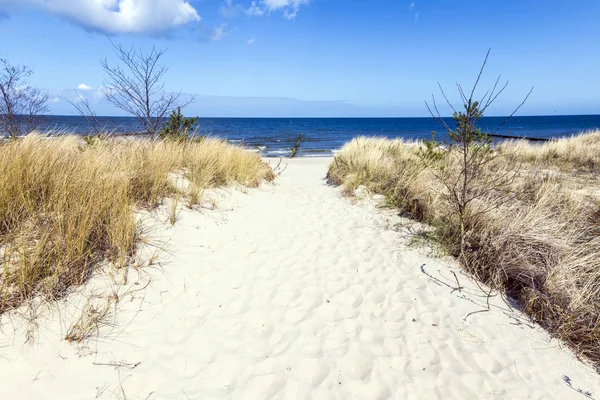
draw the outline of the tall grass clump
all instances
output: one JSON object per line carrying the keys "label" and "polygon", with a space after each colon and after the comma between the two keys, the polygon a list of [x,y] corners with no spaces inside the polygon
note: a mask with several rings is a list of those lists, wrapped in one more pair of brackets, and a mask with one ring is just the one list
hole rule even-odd
{"label": "tall grass clump", "polygon": [[[569,345],[580,355],[600,364],[600,247],[600,199],[589,195],[583,196],[570,185],[571,176],[528,169],[518,170],[511,181],[477,197],[464,215],[464,243],[461,244],[461,224],[448,194],[448,188],[435,177],[435,168],[460,169],[459,158],[447,154],[433,166],[425,166],[420,156],[425,148],[423,144],[373,138],[357,138],[344,146],[329,167],[328,177],[332,183],[342,185],[344,192],[350,195],[361,185],[376,193],[385,195],[389,200],[388,204],[398,207],[404,214],[434,227],[437,239],[451,255],[459,259],[464,268],[481,281],[514,297],[527,314]],[[543,145],[517,143],[522,152],[512,152],[512,158],[497,157],[483,169],[477,179],[489,182],[511,170],[515,162],[525,162],[529,159],[519,155],[543,152]],[[565,145],[582,152],[581,146],[600,143],[600,136],[593,134],[582,140],[582,136]],[[495,154],[502,150],[492,149]]]}
{"label": "tall grass clump", "polygon": [[135,213],[139,207],[155,207],[165,196],[187,196],[191,193],[178,193],[169,177],[173,173],[179,173],[188,179],[196,190],[233,183],[255,187],[262,181],[274,179],[272,171],[258,156],[229,145],[224,141],[208,139],[197,142],[108,139],[87,143],[73,135],[49,139],[30,134],[22,139],[0,144],[0,261],[0,312],[19,306],[24,300],[37,295],[52,299],[65,294],[71,287],[84,283],[100,262],[107,261],[119,266],[126,265],[135,252],[138,235]]}
{"label": "tall grass clump", "polygon": [[574,170],[582,172],[592,172],[596,173],[600,172],[600,132],[599,130],[584,133],[567,138],[563,138],[546,142],[542,144],[534,145],[520,141],[507,141],[498,145],[497,150],[508,158],[521,161],[536,166],[559,169],[560,171],[567,172]]}
{"label": "tall grass clump", "polygon": [[436,211],[432,204],[437,201],[438,194],[429,191],[429,182],[433,177],[419,158],[419,150],[421,145],[415,142],[405,142],[401,140],[391,140],[380,138],[357,137],[345,145],[334,159],[328,170],[328,179],[331,184],[341,185],[345,194],[352,196],[357,188],[363,186],[370,192],[385,195],[387,203],[409,213],[419,220],[427,219],[423,212],[431,213]]}

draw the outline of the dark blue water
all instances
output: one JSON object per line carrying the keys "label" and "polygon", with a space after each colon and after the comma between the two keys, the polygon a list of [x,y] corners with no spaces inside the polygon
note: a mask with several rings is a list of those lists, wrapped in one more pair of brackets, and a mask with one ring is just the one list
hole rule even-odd
{"label": "dark blue water", "polygon": [[[432,131],[438,131],[437,138],[442,140],[446,137],[443,129],[433,118],[201,118],[199,133],[226,139],[234,143],[239,143],[261,152],[264,156],[287,156],[302,132],[304,136],[298,156],[329,156],[346,142],[359,135],[411,139],[429,138]],[[588,115],[584,116],[550,116],[514,117],[497,133],[505,135],[522,136],[541,138],[552,138],[568,136],[589,130],[600,129],[600,115]],[[46,116],[44,122],[43,129],[80,134],[87,134],[91,131],[82,118],[73,116]],[[136,119],[127,117],[100,117],[101,123],[105,125],[107,131],[118,133],[136,132],[142,130]],[[482,119],[480,125],[484,130],[493,131],[506,119],[502,117],[487,117]],[[453,119],[447,119],[448,126],[454,127]]]}

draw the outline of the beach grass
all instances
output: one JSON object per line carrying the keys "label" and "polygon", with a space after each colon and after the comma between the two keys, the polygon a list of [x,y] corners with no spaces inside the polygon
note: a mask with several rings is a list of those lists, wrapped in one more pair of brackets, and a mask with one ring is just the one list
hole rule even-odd
{"label": "beach grass", "polygon": [[589,359],[598,365],[600,360],[600,237],[600,181],[597,176],[600,158],[600,132],[590,132],[579,136],[538,144],[523,142],[506,142],[494,148],[496,157],[476,179],[490,180],[509,171],[513,174],[508,184],[494,189],[475,199],[467,211],[465,249],[461,255],[460,224],[448,199],[448,189],[436,177],[441,169],[458,168],[452,156],[427,165],[418,154],[423,145],[395,140],[360,137],[346,144],[336,156],[329,168],[328,177],[333,184],[342,185],[344,193],[352,195],[361,185],[373,193],[385,195],[389,205],[396,207],[406,215],[435,228],[435,239],[441,243],[448,254],[458,258],[465,269],[478,279],[514,298],[528,315],[570,346],[579,355]]}
{"label": "beach grass", "polygon": [[579,172],[600,172],[600,131],[592,131],[570,137],[549,141],[542,144],[532,144],[525,141],[506,141],[497,145],[497,150],[504,155],[510,160],[521,162],[537,166],[557,169],[563,172],[571,172],[575,170]]}
{"label": "beach grass", "polygon": [[[73,287],[84,283],[100,263],[109,262],[118,267],[127,265],[135,253],[139,238],[139,225],[134,214],[141,208],[154,208],[166,197],[188,197],[191,204],[197,204],[204,189],[233,183],[252,187],[274,179],[273,170],[256,155],[217,139],[207,139],[195,142],[167,141],[155,141],[143,139],[105,139],[85,142],[79,137],[69,135],[47,138],[33,134],[20,139],[0,144],[0,276],[0,313],[18,306],[33,296],[55,299],[64,295]],[[189,180],[189,188],[184,190],[173,183],[173,173]]]}

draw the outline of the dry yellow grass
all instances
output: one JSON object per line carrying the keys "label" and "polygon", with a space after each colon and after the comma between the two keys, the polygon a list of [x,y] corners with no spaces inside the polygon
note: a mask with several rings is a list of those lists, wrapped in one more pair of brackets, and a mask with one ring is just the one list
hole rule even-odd
{"label": "dry yellow grass", "polygon": [[421,221],[433,221],[438,210],[434,203],[439,202],[439,193],[431,189],[434,178],[420,160],[417,154],[420,144],[413,142],[404,142],[400,140],[390,140],[378,138],[358,137],[344,146],[329,167],[328,178],[331,183],[342,186],[345,194],[352,195],[359,186],[364,186],[371,192],[385,195],[389,204],[397,207]]}
{"label": "dry yellow grass", "polygon": [[600,131],[592,131],[567,138],[546,142],[542,144],[533,144],[523,141],[506,141],[497,146],[497,150],[509,159],[539,166],[554,168],[566,172],[570,172],[574,170],[589,172],[600,172]]}
{"label": "dry yellow grass", "polygon": [[219,140],[209,139],[196,143],[155,141],[136,139],[117,139],[99,140],[86,144],[79,137],[70,136],[48,139],[33,135],[0,145],[0,259],[2,263],[0,279],[0,312],[19,306],[27,298],[37,295],[53,298],[63,295],[70,287],[83,283],[100,261],[107,260],[118,266],[126,265],[135,251],[138,235],[134,214],[137,207],[154,207],[162,198],[178,191],[169,179],[169,174],[175,171],[184,175],[190,182],[190,193],[176,194],[190,197],[195,203],[204,188],[235,183],[247,186],[257,186],[261,181],[274,179],[273,171],[257,156]]}
{"label": "dry yellow grass", "polygon": [[379,193],[394,185],[395,182],[404,178],[411,178],[424,168],[419,165],[416,153],[412,150],[416,147],[414,143],[406,143],[400,140],[390,140],[375,138],[358,137],[345,145],[339,155],[335,157],[332,165],[329,170],[329,179],[338,184],[343,184],[345,192],[351,194],[359,185],[364,185],[374,192]]}
{"label": "dry yellow grass", "polygon": [[[488,178],[520,164],[529,164],[529,168],[514,169],[515,174],[509,185],[492,191],[471,204],[466,220],[466,251],[461,260],[464,267],[480,280],[507,293],[519,301],[525,312],[571,346],[579,354],[600,364],[600,245],[600,200],[580,190],[573,182],[573,175],[555,172],[577,168],[587,172],[598,167],[599,153],[588,149],[600,149],[600,133],[593,133],[540,145],[517,142],[503,144],[497,149],[500,156],[483,172]],[[417,155],[419,145],[379,139],[359,138],[345,145],[331,164],[328,175],[331,183],[343,185],[345,193],[352,194],[358,186],[363,185],[373,192],[385,195],[389,203],[407,214],[436,228],[436,236],[450,254],[458,257],[460,253],[460,224],[445,195],[445,188],[433,177],[431,168],[426,168]],[[452,169],[448,159],[439,162]],[[598,185],[592,181],[587,177],[583,182]]]}

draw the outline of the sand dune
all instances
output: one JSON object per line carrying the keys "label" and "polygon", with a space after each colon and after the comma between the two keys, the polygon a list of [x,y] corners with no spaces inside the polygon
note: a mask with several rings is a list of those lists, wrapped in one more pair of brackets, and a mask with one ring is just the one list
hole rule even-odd
{"label": "sand dune", "polygon": [[[324,180],[328,159],[294,159],[275,184],[245,193],[235,190],[214,192],[217,210],[180,211],[178,221],[172,228],[160,212],[150,217],[148,223],[161,226],[156,240],[166,241],[170,256],[162,254],[162,264],[137,272],[131,268],[127,285],[117,289],[121,301],[98,337],[75,345],[62,340],[88,293],[106,285],[105,278],[95,278],[85,292],[61,302],[62,311],[40,316],[35,330],[20,315],[3,316],[0,340],[0,399],[433,399],[556,399],[600,398],[600,376],[497,296],[489,298],[490,311],[468,314],[487,308],[486,290],[471,282],[453,262],[429,256],[427,249],[409,246],[410,236],[399,226],[408,222],[388,211],[377,210],[372,200],[353,205]],[[459,292],[453,270],[462,288]]]}

